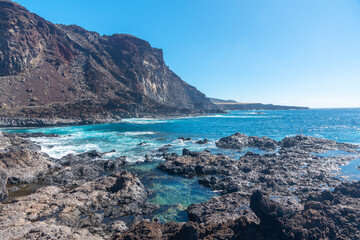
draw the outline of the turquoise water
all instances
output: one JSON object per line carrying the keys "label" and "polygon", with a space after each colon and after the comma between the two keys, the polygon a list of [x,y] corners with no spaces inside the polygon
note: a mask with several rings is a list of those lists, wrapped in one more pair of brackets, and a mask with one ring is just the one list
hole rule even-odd
{"label": "turquoise water", "polygon": [[[341,142],[360,144],[360,109],[312,109],[310,110],[273,111],[236,111],[222,114],[200,117],[173,119],[127,119],[120,123],[83,126],[18,129],[6,129],[10,131],[37,132],[61,134],[61,138],[40,138],[32,139],[41,145],[43,151],[54,157],[58,158],[70,153],[77,153],[91,150],[95,150],[103,152],[115,149],[115,153],[106,154],[106,158],[110,158],[125,155],[130,162],[143,161],[146,154],[150,154],[155,161],[162,161],[158,149],[167,144],[171,144],[170,152],[175,152],[180,154],[183,148],[197,151],[207,149],[213,152],[221,152],[237,159],[241,155],[249,149],[240,152],[219,150],[215,145],[214,141],[237,132],[244,133],[248,135],[265,136],[279,140],[285,137],[300,134],[331,139]],[[135,171],[147,187],[156,193],[151,197],[151,201],[162,205],[162,210],[156,216],[165,221],[173,220],[180,221],[186,221],[186,214],[184,210],[191,203],[205,201],[218,194],[200,186],[195,178],[186,178],[170,176],[155,169],[158,162],[131,166],[130,170]],[[360,180],[360,170],[356,167],[360,165],[360,160],[355,160],[348,165],[342,167],[343,172],[352,179]],[[205,145],[199,145],[194,142],[207,137],[211,142]],[[191,141],[183,141],[176,139],[181,136],[190,137]],[[148,142],[140,146],[140,142]],[[340,155],[345,153],[335,153]]]}

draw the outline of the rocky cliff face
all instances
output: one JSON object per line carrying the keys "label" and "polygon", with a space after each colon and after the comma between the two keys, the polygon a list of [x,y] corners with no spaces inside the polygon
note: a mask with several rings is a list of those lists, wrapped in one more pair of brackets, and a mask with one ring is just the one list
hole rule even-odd
{"label": "rocky cliff face", "polygon": [[88,31],[78,26],[55,25],[28,11],[20,5],[8,0],[0,0],[0,101],[3,105],[2,111],[12,115],[38,116],[51,117],[63,115],[67,110],[69,118],[72,114],[77,116],[88,115],[89,107],[97,114],[108,115],[130,115],[149,112],[173,112],[179,109],[190,109],[190,111],[209,111],[217,108],[205,96],[195,88],[186,83],[166,66],[161,49],[152,48],[149,43],[133,36],[124,34],[116,34],[109,36],[101,36],[97,33]]}

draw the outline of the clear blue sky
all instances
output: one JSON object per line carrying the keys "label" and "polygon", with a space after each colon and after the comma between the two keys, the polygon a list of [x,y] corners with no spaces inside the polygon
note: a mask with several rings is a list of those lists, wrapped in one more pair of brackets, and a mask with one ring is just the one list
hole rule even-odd
{"label": "clear blue sky", "polygon": [[208,96],[236,100],[243,102],[256,102],[317,107],[360,107],[360,0],[354,0],[181,0],[75,0],[16,0],[23,6],[54,23],[77,24],[89,30],[96,31],[102,34],[128,33],[149,41],[153,47],[163,48],[166,64],[184,80],[193,85]]}

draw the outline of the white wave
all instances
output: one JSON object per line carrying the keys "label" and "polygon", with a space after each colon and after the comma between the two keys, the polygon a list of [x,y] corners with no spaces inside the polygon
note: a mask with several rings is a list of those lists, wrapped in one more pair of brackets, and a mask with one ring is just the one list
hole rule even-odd
{"label": "white wave", "polygon": [[118,134],[122,134],[126,136],[131,136],[146,135],[152,135],[157,133],[155,132],[150,131],[146,131],[130,132],[131,131],[127,132],[120,133]]}
{"label": "white wave", "polygon": [[242,119],[255,118],[281,118],[281,116],[270,116],[263,114],[250,114],[246,115],[214,115],[208,116],[206,117],[213,118],[238,118]]}
{"label": "white wave", "polygon": [[164,119],[148,118],[131,118],[127,119],[124,119],[120,122],[126,123],[143,124],[150,124],[165,123],[169,122],[170,119]]}
{"label": "white wave", "polygon": [[51,157],[56,158],[61,158],[69,154],[74,154],[78,153],[75,148],[74,146],[57,146],[51,147],[41,145],[41,151],[47,154]]}

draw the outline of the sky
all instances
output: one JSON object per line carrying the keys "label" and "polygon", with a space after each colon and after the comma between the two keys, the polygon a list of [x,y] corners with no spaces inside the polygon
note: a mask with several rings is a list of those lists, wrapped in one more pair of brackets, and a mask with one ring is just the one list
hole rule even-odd
{"label": "sky", "polygon": [[199,0],[64,0],[16,0],[31,11],[52,22],[66,24],[76,24],[86,29],[108,35],[115,33],[127,33],[146,40],[154,47],[163,49],[166,64],[185,81],[210,97],[236,100],[240,102],[263,103],[304,106],[316,108],[329,107],[360,107],[360,0]]}

